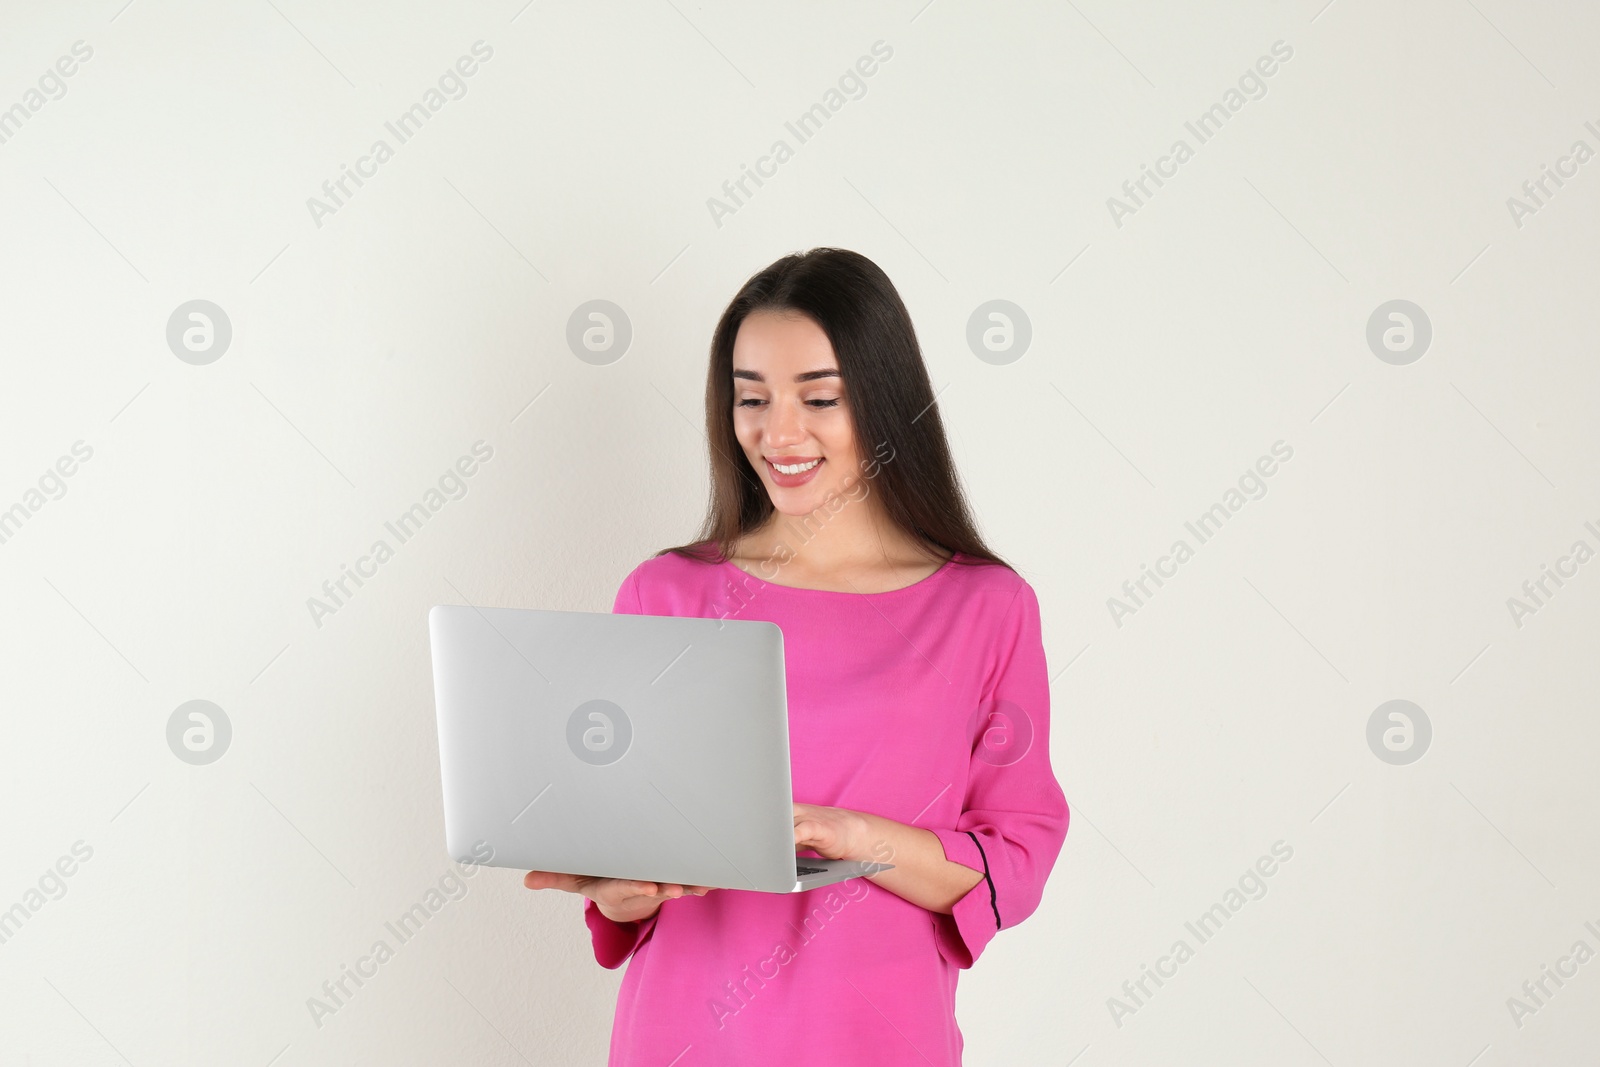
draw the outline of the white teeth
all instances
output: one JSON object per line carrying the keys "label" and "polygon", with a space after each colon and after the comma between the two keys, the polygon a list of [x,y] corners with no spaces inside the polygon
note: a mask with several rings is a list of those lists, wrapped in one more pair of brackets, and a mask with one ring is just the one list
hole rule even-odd
{"label": "white teeth", "polygon": [[787,475],[792,475],[802,473],[815,467],[821,461],[820,458],[804,464],[794,465],[784,465],[773,463],[773,467],[778,471]]}

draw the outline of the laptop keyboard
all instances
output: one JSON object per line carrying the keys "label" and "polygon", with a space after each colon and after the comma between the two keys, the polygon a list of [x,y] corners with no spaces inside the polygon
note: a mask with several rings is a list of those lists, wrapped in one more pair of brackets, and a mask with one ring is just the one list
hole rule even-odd
{"label": "laptop keyboard", "polygon": [[824,873],[826,868],[803,866],[797,866],[797,876],[804,876],[814,874]]}

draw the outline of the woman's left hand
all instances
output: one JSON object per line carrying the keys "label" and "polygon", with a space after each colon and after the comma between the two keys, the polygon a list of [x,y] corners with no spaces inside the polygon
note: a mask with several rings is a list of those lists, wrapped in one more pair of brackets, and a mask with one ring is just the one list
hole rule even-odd
{"label": "woman's left hand", "polygon": [[867,822],[860,812],[840,808],[794,803],[795,849],[809,849],[828,859],[866,859],[869,851]]}

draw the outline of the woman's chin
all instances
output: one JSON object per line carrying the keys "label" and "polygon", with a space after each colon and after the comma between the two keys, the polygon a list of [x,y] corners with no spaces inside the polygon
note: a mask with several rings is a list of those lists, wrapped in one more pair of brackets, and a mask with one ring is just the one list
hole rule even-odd
{"label": "woman's chin", "polygon": [[824,505],[828,497],[828,491],[826,487],[818,489],[808,485],[800,489],[778,489],[768,494],[775,510],[785,516],[797,518],[808,516]]}

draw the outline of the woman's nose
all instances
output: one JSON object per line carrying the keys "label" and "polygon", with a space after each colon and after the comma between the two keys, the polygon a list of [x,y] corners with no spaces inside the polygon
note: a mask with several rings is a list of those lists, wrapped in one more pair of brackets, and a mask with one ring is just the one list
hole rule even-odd
{"label": "woman's nose", "polygon": [[771,412],[766,427],[766,435],[770,443],[775,446],[804,438],[801,413],[788,404],[776,404],[769,408]]}

